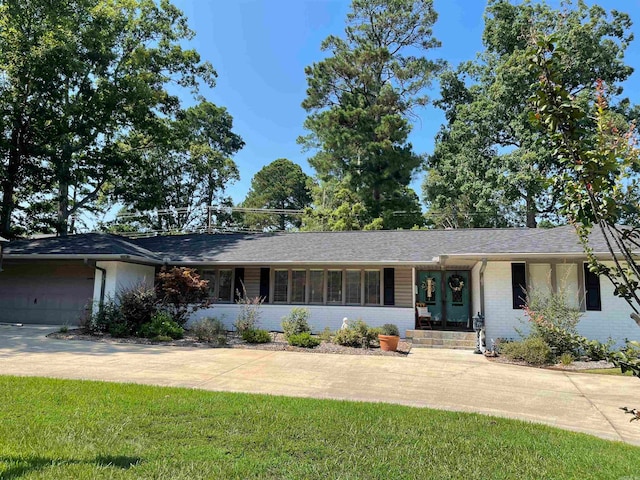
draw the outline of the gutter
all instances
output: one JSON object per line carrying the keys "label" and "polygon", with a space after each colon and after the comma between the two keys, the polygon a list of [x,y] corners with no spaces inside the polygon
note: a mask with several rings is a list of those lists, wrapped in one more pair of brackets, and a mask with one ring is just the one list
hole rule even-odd
{"label": "gutter", "polygon": [[134,255],[120,254],[107,254],[105,255],[97,254],[16,254],[6,253],[4,256],[5,259],[18,260],[84,260],[118,261],[132,263],[152,265],[163,265],[162,261]]}
{"label": "gutter", "polygon": [[335,266],[339,265],[378,266],[405,266],[409,267],[418,266],[429,266],[440,265],[441,261],[440,257],[434,257],[428,261],[406,261],[390,260],[386,261],[382,260],[364,261],[335,260],[327,261],[316,261],[298,260],[276,261],[265,260],[255,261],[231,260],[220,261],[203,259],[182,261],[173,261],[165,259],[164,264],[175,266],[215,266],[219,265],[228,266],[236,266],[240,265],[245,266],[294,266],[298,265],[313,266]]}

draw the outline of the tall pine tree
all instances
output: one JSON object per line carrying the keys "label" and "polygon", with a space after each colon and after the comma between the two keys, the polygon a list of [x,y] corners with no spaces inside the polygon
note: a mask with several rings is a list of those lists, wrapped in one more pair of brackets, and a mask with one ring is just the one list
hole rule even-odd
{"label": "tall pine tree", "polygon": [[[322,44],[321,49],[330,54],[327,58],[307,68],[307,96],[302,105],[310,113],[304,125],[310,134],[298,140],[307,148],[317,152],[309,161],[316,171],[319,186],[314,190],[314,204],[318,207],[304,223],[330,229],[387,228],[408,228],[423,222],[417,197],[408,187],[413,175],[423,163],[407,139],[411,129],[410,117],[414,107],[427,104],[426,89],[441,68],[441,61],[426,58],[423,54],[440,45],[432,36],[432,27],[438,17],[430,0],[354,0],[347,21],[344,38],[329,36]],[[341,210],[353,215],[357,203],[357,216],[344,222],[336,212]],[[333,195],[346,189],[349,194]],[[322,219],[312,218],[319,213],[324,215]]]}

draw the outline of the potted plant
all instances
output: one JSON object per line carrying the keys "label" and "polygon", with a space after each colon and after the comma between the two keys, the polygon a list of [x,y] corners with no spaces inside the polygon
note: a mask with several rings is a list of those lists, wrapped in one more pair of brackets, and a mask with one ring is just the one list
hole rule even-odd
{"label": "potted plant", "polygon": [[399,330],[397,326],[393,324],[386,324],[381,327],[381,332],[378,336],[380,346],[381,350],[386,351],[396,351],[398,346],[399,338]]}

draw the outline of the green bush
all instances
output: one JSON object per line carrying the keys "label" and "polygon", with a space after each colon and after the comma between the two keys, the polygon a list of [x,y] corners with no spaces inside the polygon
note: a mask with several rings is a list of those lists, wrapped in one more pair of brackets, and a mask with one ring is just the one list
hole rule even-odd
{"label": "green bush", "polygon": [[178,339],[183,338],[184,330],[178,323],[173,320],[169,313],[165,312],[159,312],[154,315],[149,323],[142,325],[139,331],[139,335],[146,338],[169,337],[173,339]]}
{"label": "green bush", "polygon": [[328,326],[324,328],[324,330],[319,334],[318,339],[319,337],[321,341],[327,342],[331,342],[332,340],[333,334],[329,327]]}
{"label": "green bush", "polygon": [[204,342],[217,343],[222,345],[226,343],[226,337],[227,331],[222,321],[217,318],[213,317],[211,318],[203,318],[191,324],[190,329],[191,333],[196,337],[198,341]]}
{"label": "green bush", "polygon": [[381,329],[371,328],[362,320],[358,320],[346,329],[340,329],[336,331],[333,340],[333,342],[340,345],[361,348],[369,348],[377,342],[377,336]]}
{"label": "green bush", "polygon": [[596,340],[590,340],[578,334],[576,328],[583,314],[575,308],[568,306],[566,300],[566,295],[562,290],[558,293],[541,293],[534,290],[527,292],[527,304],[523,310],[528,317],[531,327],[529,338],[540,338],[550,347],[553,354],[557,356],[568,354],[575,358],[585,355],[592,360],[602,360],[608,358],[611,352],[612,342],[602,343]]}
{"label": "green bush", "polygon": [[300,307],[294,307],[287,317],[283,317],[281,324],[284,334],[287,339],[291,336],[306,332],[311,334],[311,328],[308,323],[308,320],[310,313],[308,309]]}
{"label": "green bush", "polygon": [[265,330],[259,329],[249,329],[242,332],[242,339],[248,343],[256,344],[261,343],[267,343],[271,342],[271,336],[269,332]]}
{"label": "green bush", "polygon": [[131,335],[130,331],[126,324],[122,322],[115,322],[110,324],[108,329],[108,333],[113,337],[120,338],[127,337]]}
{"label": "green bush", "polygon": [[90,332],[94,334],[99,333],[105,333],[110,332],[112,325],[119,323],[121,323],[120,318],[120,311],[118,305],[112,300],[107,300],[97,312],[92,313],[87,323],[87,327]]}
{"label": "green bush", "polygon": [[290,335],[287,339],[288,343],[293,346],[297,346],[307,348],[313,348],[321,344],[321,340],[317,338],[312,336],[309,332],[303,332],[296,334]]}
{"label": "green bush", "polygon": [[400,335],[398,327],[394,324],[384,324],[381,328],[381,334],[383,335],[394,336],[398,336]]}
{"label": "green bush", "polygon": [[564,352],[559,358],[561,364],[565,366],[567,366],[574,362],[574,357],[569,353]]}
{"label": "green bush", "polygon": [[523,361],[531,365],[544,365],[554,362],[554,356],[549,345],[544,342],[544,340],[538,337],[530,337],[521,341],[517,341],[501,344],[500,350],[501,354],[510,359]]}

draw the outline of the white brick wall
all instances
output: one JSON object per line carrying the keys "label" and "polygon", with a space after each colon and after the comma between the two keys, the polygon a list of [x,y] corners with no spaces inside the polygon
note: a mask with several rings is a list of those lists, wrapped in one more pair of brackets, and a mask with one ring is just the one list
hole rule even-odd
{"label": "white brick wall", "polygon": [[511,280],[511,262],[493,262],[489,261],[485,270],[485,315],[487,343],[490,347],[490,339],[495,339],[499,337],[508,338],[517,338],[518,334],[515,332],[514,327],[528,331],[525,324],[520,323],[524,317],[519,309],[514,311],[512,303]]}
{"label": "white brick wall", "polygon": [[[485,271],[485,302],[487,341],[500,337],[509,338],[519,338],[514,328],[520,329],[525,334],[529,331],[526,318],[519,310],[512,309],[511,274],[511,262],[489,262]],[[640,329],[629,317],[630,309],[624,300],[613,296],[613,286],[606,277],[601,277],[601,289],[602,311],[591,311],[585,312],[578,326],[578,332],[588,338],[604,341],[611,337],[620,345],[624,343],[624,339],[636,340],[640,339]]]}
{"label": "white brick wall", "polygon": [[630,317],[631,309],[624,299],[613,296],[614,287],[606,277],[600,277],[601,301],[602,311],[589,311],[585,312],[578,326],[579,333],[589,338],[605,341],[610,337],[620,344],[624,343],[625,338],[632,340],[640,340],[640,329]]}
{"label": "white brick wall", "polygon": [[[369,326],[381,326],[386,323],[396,324],[403,336],[406,329],[414,329],[414,312],[413,308],[383,307],[336,306],[310,305],[305,307],[311,312],[309,321],[314,333],[320,332],[327,326],[332,330],[337,330],[342,324],[344,316],[351,320],[363,319]],[[260,328],[272,331],[282,331],[281,325],[282,317],[288,315],[294,306],[288,305],[262,305],[261,312]],[[240,306],[233,304],[218,304],[211,308],[200,310],[192,315],[190,322],[205,317],[216,317],[222,320],[228,328],[232,329],[233,324],[237,317]]]}

